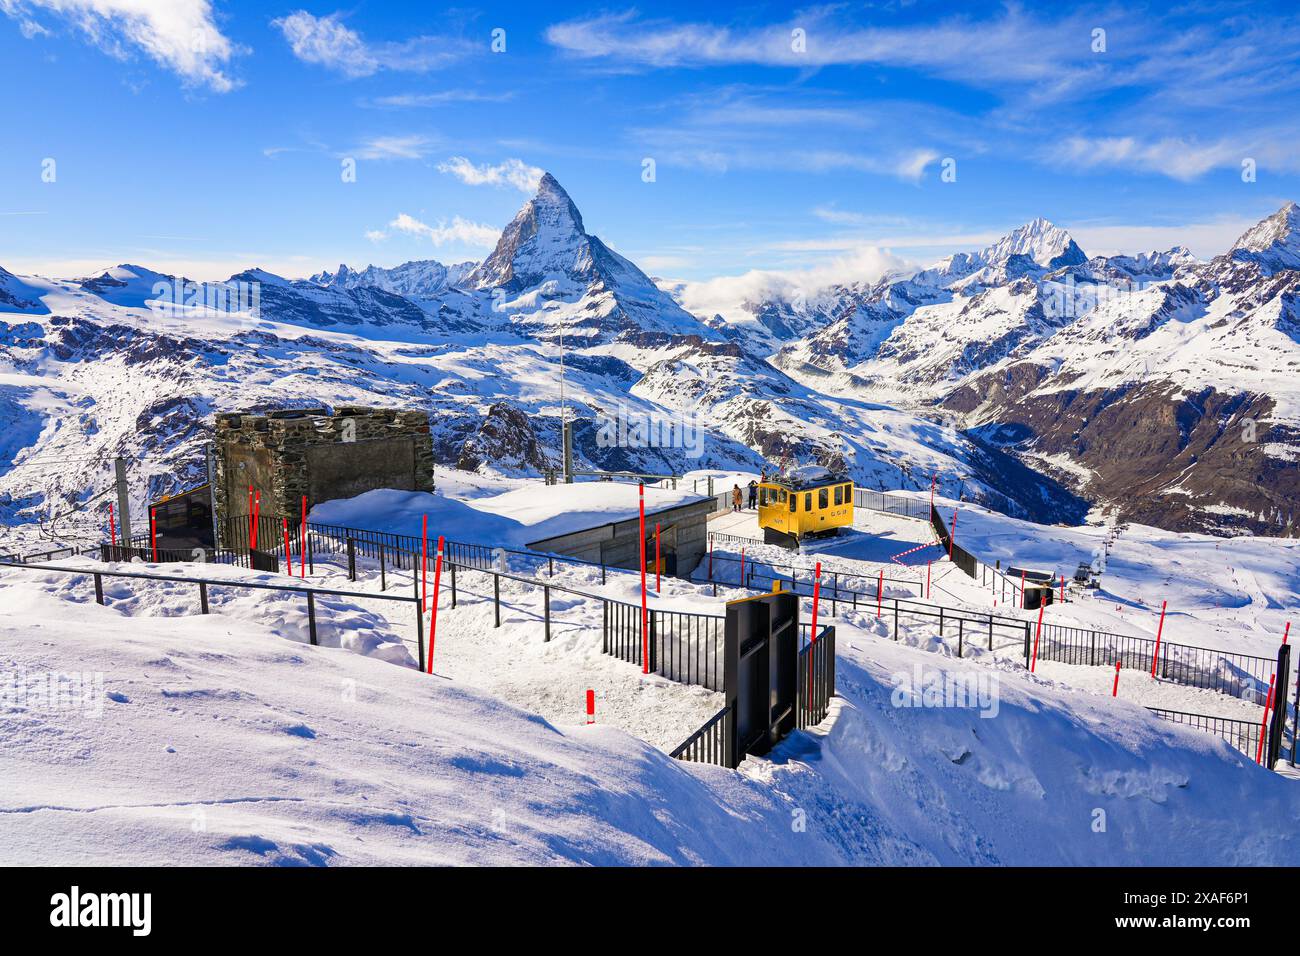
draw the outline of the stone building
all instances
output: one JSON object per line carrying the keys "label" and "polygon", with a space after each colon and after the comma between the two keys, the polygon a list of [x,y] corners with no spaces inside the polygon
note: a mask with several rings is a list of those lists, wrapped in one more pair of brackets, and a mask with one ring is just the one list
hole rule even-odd
{"label": "stone building", "polygon": [[310,506],[333,499],[348,498],[376,489],[434,491],[434,461],[428,415],[421,411],[403,411],[365,407],[339,407],[332,415],[325,409],[285,410],[266,414],[226,413],[216,415],[214,446],[215,471],[214,498],[219,522],[248,513],[249,487],[260,493],[260,514],[298,518],[304,494]]}

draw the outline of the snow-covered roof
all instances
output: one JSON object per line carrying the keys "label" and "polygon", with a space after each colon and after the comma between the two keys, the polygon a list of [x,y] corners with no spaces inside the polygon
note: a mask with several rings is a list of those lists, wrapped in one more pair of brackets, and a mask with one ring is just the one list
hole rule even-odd
{"label": "snow-covered roof", "polygon": [[[524,482],[506,492],[485,497],[452,497],[440,491],[436,493],[377,490],[353,498],[326,502],[311,509],[310,520],[314,522],[420,536],[423,516],[428,515],[430,537],[441,535],[451,540],[509,547],[523,547],[539,541],[637,517],[639,505],[637,484],[618,482],[581,482],[551,485],[535,480]],[[645,490],[646,514],[650,515],[683,505],[710,500],[688,490],[677,491],[648,486]]]}

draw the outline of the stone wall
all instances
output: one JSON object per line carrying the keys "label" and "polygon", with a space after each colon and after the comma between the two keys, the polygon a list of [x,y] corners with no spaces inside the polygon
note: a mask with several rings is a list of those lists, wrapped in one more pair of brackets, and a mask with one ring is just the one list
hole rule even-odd
{"label": "stone wall", "polygon": [[332,415],[325,409],[292,410],[260,415],[225,413],[217,415],[214,444],[217,474],[214,496],[219,519],[247,514],[249,484],[261,494],[261,514],[295,517],[300,514],[302,496],[307,495],[309,506],[333,499],[351,497],[376,488],[434,491],[434,462],[428,417],[424,412],[358,407],[339,407]]}

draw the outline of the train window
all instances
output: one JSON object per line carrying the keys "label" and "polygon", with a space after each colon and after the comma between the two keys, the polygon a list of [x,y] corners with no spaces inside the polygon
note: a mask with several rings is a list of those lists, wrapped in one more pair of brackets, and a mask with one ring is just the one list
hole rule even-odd
{"label": "train window", "polygon": [[764,486],[760,486],[758,490],[758,502],[760,507],[765,507],[768,503],[768,497],[769,489]]}
{"label": "train window", "polygon": [[824,487],[819,489],[818,498],[818,505],[820,509],[826,509],[829,505],[829,489]]}
{"label": "train window", "polygon": [[798,495],[793,493],[789,494],[789,510],[792,514],[796,512],[797,508]]}
{"label": "train window", "polygon": [[844,504],[844,499],[843,494],[844,490],[844,486],[836,486],[834,492],[834,505],[839,506]]}
{"label": "train window", "polygon": [[812,492],[805,493],[804,509],[807,513],[812,511]]}

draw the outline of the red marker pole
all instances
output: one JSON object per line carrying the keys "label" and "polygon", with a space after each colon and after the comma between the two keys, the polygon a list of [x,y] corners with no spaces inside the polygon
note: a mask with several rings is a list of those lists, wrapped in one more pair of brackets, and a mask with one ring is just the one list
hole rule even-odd
{"label": "red marker pole", "polygon": [[258,538],[258,532],[260,521],[260,490],[254,493],[253,520],[251,539],[251,548],[256,550]]}
{"label": "red marker pole", "polygon": [[429,649],[427,667],[427,673],[432,675],[432,669],[436,631],[436,620],[438,607],[440,583],[440,576],[443,558],[443,548],[444,540],[443,536],[439,536],[437,546],[435,565],[435,575],[429,634]]}
{"label": "red marker pole", "polygon": [[1273,703],[1274,683],[1276,678],[1276,674],[1272,674],[1270,678],[1269,690],[1266,699],[1257,748],[1256,761],[1257,764],[1262,764],[1263,749],[1266,736],[1266,730],[1269,712]]}
{"label": "red marker pole", "polygon": [[156,509],[151,509],[150,522],[152,557],[153,562],[157,563],[156,524]]}
{"label": "red marker pole", "polygon": [[1117,661],[1115,667],[1115,676],[1112,696],[1117,698],[1118,684],[1121,666],[1121,661]]}
{"label": "red marker pole", "polygon": [[647,606],[646,583],[644,489],[643,481],[639,486],[639,528],[641,589],[643,674],[649,674],[648,610]]}
{"label": "red marker pole", "polygon": [[955,509],[954,511],[950,533],[950,540],[948,552],[949,559],[951,560],[955,543],[955,532],[957,524],[958,513],[959,509]]}
{"label": "red marker pole", "polygon": [[1039,613],[1035,636],[1031,666],[1031,673],[1035,671],[1043,615],[1045,605],[1040,603]]}
{"label": "red marker pole", "polygon": [[1159,658],[1161,639],[1167,604],[1167,601],[1162,602],[1162,609],[1159,622],[1151,672],[1152,679],[1156,677],[1157,667]]}
{"label": "red marker pole", "polygon": [[1063,573],[1060,577],[1060,600],[1062,604],[1065,603],[1065,581]]}
{"label": "red marker pole", "polygon": [[883,570],[879,572],[877,593],[878,605],[878,619],[882,616]]}
{"label": "red marker pole", "polygon": [[931,573],[932,561],[927,561],[926,583],[925,590],[925,596],[928,600],[930,596],[931,586]]}
{"label": "red marker pole", "polygon": [[661,589],[661,567],[660,544],[660,524],[656,522],[655,529],[655,561],[656,583],[656,592],[659,593]]}
{"label": "red marker pole", "polygon": [[1291,626],[1289,620],[1286,624],[1284,631],[1284,635],[1282,640],[1282,644],[1285,645],[1287,644],[1290,626]]}
{"label": "red marker pole", "polygon": [[110,536],[110,543],[116,545],[117,542],[116,535],[113,505],[110,501],[109,506]]}
{"label": "red marker pole", "polygon": [[285,559],[288,572],[292,577],[292,564],[290,550],[290,538],[287,523],[287,518],[282,518],[282,526],[284,542]]}
{"label": "red marker pole", "polygon": [[306,571],[306,546],[307,524],[307,498],[304,494],[301,503],[300,540],[300,577],[305,579]]}
{"label": "red marker pole", "polygon": [[421,577],[421,602],[423,611],[427,613],[428,609],[427,578],[427,547],[428,543],[427,520],[427,513],[422,520],[422,554]]}
{"label": "red marker pole", "polygon": [[815,642],[817,635],[817,623],[819,603],[820,578],[821,570],[821,563],[817,562],[815,568],[813,594],[812,616],[811,627],[811,642]]}
{"label": "red marker pole", "polygon": [[595,724],[595,695],[593,689],[587,689],[586,695],[587,725]]}

